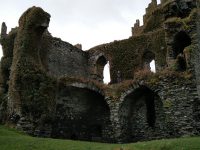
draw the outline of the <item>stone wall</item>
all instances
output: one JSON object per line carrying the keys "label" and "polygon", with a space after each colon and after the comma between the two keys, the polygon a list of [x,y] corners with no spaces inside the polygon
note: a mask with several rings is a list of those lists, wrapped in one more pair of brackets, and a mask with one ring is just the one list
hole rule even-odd
{"label": "stone wall", "polygon": [[73,46],[72,45],[57,38],[50,37],[52,38],[49,39],[51,44],[49,46],[48,44],[46,60],[47,64],[47,73],[55,77],[67,76],[71,77],[88,78],[88,56],[85,52],[78,48]]}
{"label": "stone wall", "polygon": [[96,141],[107,142],[112,141],[110,137],[110,109],[103,95],[98,88],[94,88],[94,85],[90,88],[89,84],[74,83],[70,85],[64,85],[61,83],[58,90],[56,104],[56,116],[53,125],[52,137],[60,138],[75,139],[79,140]]}
{"label": "stone wall", "polygon": [[[111,107],[111,118],[113,126],[114,134],[116,141],[121,142],[129,142],[145,140],[165,138],[171,138],[185,136],[194,136],[200,134],[199,125],[200,121],[199,118],[200,112],[199,108],[200,104],[200,100],[198,96],[197,89],[194,80],[190,79],[181,81],[179,79],[181,78],[171,77],[163,77],[160,81],[152,86],[149,82],[144,80],[141,82],[136,83],[131,85],[131,88],[125,92],[122,92],[119,100],[114,102],[114,107]],[[154,108],[148,108],[148,100],[151,104],[151,107],[154,106]],[[151,101],[151,96],[153,98]],[[148,93],[149,90],[150,96]]]}
{"label": "stone wall", "polygon": [[[119,71],[122,80],[129,80],[133,79],[136,72],[145,68],[145,63],[146,59],[144,59],[144,55],[148,52],[150,52],[154,54],[155,55],[154,60],[155,58],[156,68],[158,70],[160,70],[166,67],[166,52],[165,33],[163,29],[160,29],[153,32],[146,33],[139,36],[135,36],[128,39],[123,40],[119,41],[115,41],[107,44],[100,45],[90,49],[89,51],[90,57],[94,57],[93,58],[99,54],[104,54],[105,58],[110,62],[111,83],[117,83],[118,73]],[[150,58],[150,62],[154,59]]]}
{"label": "stone wall", "polygon": [[196,50],[194,55],[194,59],[196,79],[197,81],[196,80],[197,85],[198,93],[200,97],[200,66],[198,65],[200,62],[199,63],[200,59],[200,2],[198,2],[198,7],[196,24],[197,26],[197,34],[195,34],[195,48]]}

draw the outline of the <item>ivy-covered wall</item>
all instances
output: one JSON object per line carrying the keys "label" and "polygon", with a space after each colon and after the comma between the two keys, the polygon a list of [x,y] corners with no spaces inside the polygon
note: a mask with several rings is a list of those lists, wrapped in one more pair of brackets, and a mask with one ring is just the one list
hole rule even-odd
{"label": "ivy-covered wall", "polygon": [[13,53],[13,57],[10,75],[8,94],[8,114],[11,121],[17,122],[21,118],[26,118],[30,122],[34,122],[37,126],[39,122],[43,120],[43,121],[52,116],[51,114],[54,110],[55,100],[54,96],[55,88],[56,83],[54,79],[48,76],[43,69],[39,52],[40,45],[43,33],[48,26],[50,17],[51,16],[40,8],[36,7],[32,7],[25,12],[22,16],[19,21],[19,27],[17,31],[17,36],[15,37]]}
{"label": "ivy-covered wall", "polygon": [[128,39],[120,41],[115,41],[111,43],[107,44],[104,44],[93,48],[88,51],[90,53],[102,52],[106,57],[110,63],[111,79],[111,83],[116,83],[117,81],[117,75],[118,71],[120,71],[122,79],[123,80],[133,79],[134,75],[135,72],[143,68],[143,56],[145,52],[150,51],[154,53],[155,55],[156,67],[161,68],[166,65],[166,51],[165,34],[164,30],[161,29],[151,33],[143,34],[140,36],[132,37]]}

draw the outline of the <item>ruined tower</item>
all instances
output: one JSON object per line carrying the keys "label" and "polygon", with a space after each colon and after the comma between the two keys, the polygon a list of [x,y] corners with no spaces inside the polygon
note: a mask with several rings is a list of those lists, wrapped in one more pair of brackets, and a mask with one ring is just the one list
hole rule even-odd
{"label": "ruined tower", "polygon": [[1,36],[0,34],[1,38],[5,38],[7,34],[7,27],[5,23],[6,22],[3,22],[1,28]]}

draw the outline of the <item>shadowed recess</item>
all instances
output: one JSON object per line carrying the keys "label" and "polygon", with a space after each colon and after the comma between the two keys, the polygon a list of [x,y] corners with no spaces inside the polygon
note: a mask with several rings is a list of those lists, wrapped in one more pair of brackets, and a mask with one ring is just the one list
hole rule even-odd
{"label": "shadowed recess", "polygon": [[123,102],[120,108],[119,115],[122,128],[122,141],[137,141],[145,138],[146,134],[145,132],[148,128],[152,128],[152,130],[155,126],[156,119],[155,100],[159,98],[152,90],[144,86],[142,86],[136,89],[125,97]]}
{"label": "shadowed recess", "polygon": [[109,127],[110,110],[103,96],[97,92],[84,88],[70,87],[66,87],[61,89],[58,95],[58,100],[56,108],[56,121],[55,119],[52,135],[52,137],[59,138],[63,138],[76,140],[99,141],[105,141],[108,137],[108,133],[107,131]]}

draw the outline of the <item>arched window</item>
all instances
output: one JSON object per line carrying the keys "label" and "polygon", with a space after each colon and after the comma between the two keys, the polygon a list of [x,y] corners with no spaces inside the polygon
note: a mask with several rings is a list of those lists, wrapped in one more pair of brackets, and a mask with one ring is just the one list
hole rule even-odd
{"label": "arched window", "polygon": [[[103,56],[101,56],[97,59],[96,64],[96,70],[97,80],[101,82],[103,82],[104,78],[104,70],[107,69],[108,69],[108,62],[106,58]],[[105,68],[106,66],[107,68]]]}
{"label": "arched window", "polygon": [[111,81],[110,76],[110,69],[109,60],[105,66],[104,65],[103,76],[103,82],[106,84],[110,83],[110,79]]}
{"label": "arched window", "polygon": [[150,63],[150,68],[151,72],[155,73],[156,71],[155,62],[154,58]]}
{"label": "arched window", "polygon": [[153,71],[151,72],[156,72],[155,67],[155,54],[154,53],[150,51],[146,51],[143,55],[143,68],[146,70]]}

